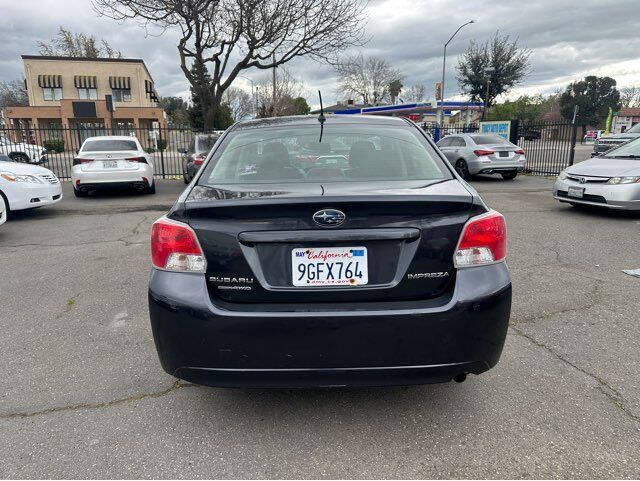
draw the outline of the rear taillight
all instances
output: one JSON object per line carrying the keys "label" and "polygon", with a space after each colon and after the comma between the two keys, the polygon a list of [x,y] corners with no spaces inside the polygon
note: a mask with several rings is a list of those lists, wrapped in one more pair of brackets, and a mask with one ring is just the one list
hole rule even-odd
{"label": "rear taillight", "polygon": [[206,267],[206,261],[194,231],[186,224],[163,217],[155,222],[152,227],[151,240],[152,263],[154,267],[170,271],[193,272],[205,273]]}
{"label": "rear taillight", "polygon": [[193,161],[194,165],[202,165],[205,159],[206,158],[202,155],[197,155],[193,156]]}
{"label": "rear taillight", "polygon": [[465,224],[454,257],[454,265],[459,268],[490,264],[504,260],[506,256],[506,226],[504,218],[501,214],[495,211],[490,211],[486,213],[472,218]]}
{"label": "rear taillight", "polygon": [[517,154],[524,155],[525,153],[526,152],[522,149],[518,149],[520,150],[516,150],[515,153]]}
{"label": "rear taillight", "polygon": [[79,158],[74,158],[73,161],[73,165],[77,165],[87,163],[92,162],[93,159]]}
{"label": "rear taillight", "polygon": [[133,157],[124,159],[130,162],[147,163],[147,159],[146,158],[142,156],[137,156],[139,157]]}
{"label": "rear taillight", "polygon": [[494,153],[494,151],[486,149],[478,149],[473,151],[476,156],[484,156],[493,155]]}

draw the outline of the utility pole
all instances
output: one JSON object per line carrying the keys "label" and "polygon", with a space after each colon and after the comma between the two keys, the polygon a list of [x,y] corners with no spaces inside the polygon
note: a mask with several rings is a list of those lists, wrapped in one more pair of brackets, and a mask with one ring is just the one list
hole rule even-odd
{"label": "utility pole", "polygon": [[[444,104],[445,79],[446,54],[447,46],[453,39],[462,28],[470,24],[475,23],[475,20],[470,20],[470,21],[462,25],[458,28],[444,45],[443,60],[441,89],[442,95],[441,93],[442,99],[437,111],[438,112],[439,126],[442,127],[443,125],[444,115],[443,102]],[[436,100],[436,106],[437,104],[437,98]]]}

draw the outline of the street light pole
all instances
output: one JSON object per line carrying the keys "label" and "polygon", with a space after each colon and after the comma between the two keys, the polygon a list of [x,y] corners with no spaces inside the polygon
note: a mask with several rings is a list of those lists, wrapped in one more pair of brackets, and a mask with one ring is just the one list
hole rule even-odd
{"label": "street light pole", "polygon": [[257,109],[258,111],[257,105],[258,103],[256,94],[255,90],[255,85],[254,81],[250,78],[246,76],[242,75],[237,75],[237,77],[243,78],[251,83],[252,91],[252,96],[254,108],[254,117],[257,117]]}
{"label": "street light pole", "polygon": [[475,23],[475,20],[471,20],[463,24],[458,28],[444,45],[443,60],[442,74],[441,89],[441,101],[439,109],[438,107],[439,117],[439,126],[442,127],[443,125],[444,115],[443,102],[444,104],[445,80],[446,54],[447,46],[453,39],[462,28],[470,24]]}

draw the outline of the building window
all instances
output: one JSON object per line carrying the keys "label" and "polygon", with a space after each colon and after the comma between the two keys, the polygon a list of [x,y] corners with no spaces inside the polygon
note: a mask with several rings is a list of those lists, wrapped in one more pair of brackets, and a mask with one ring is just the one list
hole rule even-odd
{"label": "building window", "polygon": [[93,100],[97,99],[97,89],[93,88],[78,88],[78,98],[81,99],[88,99]]}
{"label": "building window", "polygon": [[62,97],[62,89],[60,88],[45,87],[44,89],[43,87],[43,97],[45,101],[56,101],[61,99]]}
{"label": "building window", "polygon": [[130,102],[131,100],[131,90],[129,89],[112,89],[114,101],[119,102]]}

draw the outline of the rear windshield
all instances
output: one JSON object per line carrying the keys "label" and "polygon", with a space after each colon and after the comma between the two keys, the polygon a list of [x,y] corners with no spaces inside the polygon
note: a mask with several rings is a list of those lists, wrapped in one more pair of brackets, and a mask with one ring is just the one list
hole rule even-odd
{"label": "rear windshield", "polygon": [[137,146],[136,142],[131,140],[103,139],[105,140],[96,140],[88,141],[83,145],[82,150],[84,152],[113,151],[133,151],[137,150]]}
{"label": "rear windshield", "polygon": [[219,137],[220,136],[198,136],[196,140],[196,145],[195,152],[200,153],[209,152],[212,148]]}
{"label": "rear windshield", "polygon": [[502,144],[510,144],[507,140],[497,135],[475,135],[471,136],[474,141],[477,145]]}
{"label": "rear windshield", "polygon": [[411,126],[396,126],[344,124],[340,125],[325,125],[321,132],[320,125],[297,127],[268,128],[244,130],[229,134],[201,177],[199,183],[203,185],[293,182],[327,182],[385,180],[436,180],[452,177],[430,144]]}

